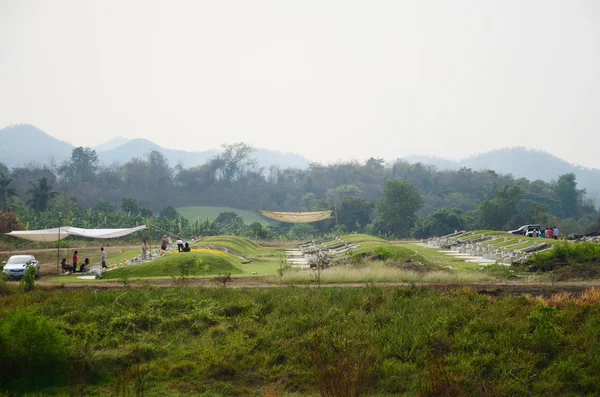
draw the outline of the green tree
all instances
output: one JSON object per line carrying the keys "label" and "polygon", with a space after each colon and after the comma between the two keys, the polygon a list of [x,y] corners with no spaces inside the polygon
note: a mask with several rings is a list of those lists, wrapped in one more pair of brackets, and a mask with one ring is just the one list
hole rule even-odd
{"label": "green tree", "polygon": [[560,175],[553,190],[555,196],[561,203],[562,216],[566,218],[577,216],[579,206],[583,196],[585,194],[585,190],[578,190],[577,187],[576,177],[574,173],[570,173],[566,174]]}
{"label": "green tree", "polygon": [[339,206],[338,213],[338,223],[345,226],[346,230],[350,232],[359,230],[365,227],[371,219],[371,215],[374,205],[359,197],[349,196],[344,198]]}
{"label": "green tree", "polygon": [[73,149],[71,156],[70,161],[61,167],[59,171],[65,178],[65,179],[77,181],[90,181],[95,177],[95,173],[98,169],[99,160],[95,150],[90,148],[78,147]]}
{"label": "green tree", "polygon": [[464,210],[453,208],[442,208],[431,213],[425,218],[418,221],[414,227],[413,234],[416,238],[422,238],[434,236],[440,236],[452,233],[457,230],[465,230],[467,223]]}
{"label": "green tree", "polygon": [[121,210],[124,212],[133,216],[137,215],[140,211],[140,209],[138,203],[135,199],[126,197],[121,198]]}
{"label": "green tree", "polygon": [[6,210],[8,205],[13,199],[17,197],[16,190],[8,186],[14,181],[9,175],[5,175],[4,173],[0,173],[0,202],[2,205],[2,209]]}
{"label": "green tree", "polygon": [[406,236],[410,228],[416,219],[416,212],[423,207],[424,201],[416,187],[411,182],[396,180],[390,180],[385,183],[382,199],[378,201],[376,206],[377,210],[376,228],[379,232],[390,233],[397,237]]}
{"label": "green tree", "polygon": [[59,195],[57,192],[53,191],[53,184],[49,182],[46,177],[41,177],[37,182],[37,184],[30,182],[31,188],[27,192],[30,198],[27,203],[30,207],[39,212],[43,212],[47,209],[49,204],[52,199]]}
{"label": "green tree", "polygon": [[231,211],[227,211],[219,214],[214,222],[215,226],[220,232],[222,234],[233,234],[238,235],[244,226],[243,218],[236,213]]}
{"label": "green tree", "polygon": [[260,239],[264,239],[268,238],[268,229],[258,222],[254,222],[249,225],[248,230],[248,237]]}
{"label": "green tree", "polygon": [[239,143],[231,144],[223,144],[221,147],[223,151],[212,160],[218,167],[222,178],[226,182],[231,182],[241,175],[248,168],[257,164],[257,160],[250,157],[255,150],[252,146],[242,142]]}
{"label": "green tree", "polygon": [[173,205],[169,205],[161,209],[159,216],[160,218],[164,218],[170,220],[178,220],[180,216],[179,214]]}
{"label": "green tree", "polygon": [[338,204],[338,205],[342,202],[345,197],[351,196],[355,196],[359,197],[362,193],[362,190],[358,187],[354,185],[342,185],[328,190],[326,194],[329,201],[333,204]]}
{"label": "green tree", "polygon": [[524,193],[523,189],[517,185],[509,186],[507,185],[497,192],[496,198],[490,200],[486,200],[480,203],[478,207],[478,211],[480,222],[480,227],[488,229],[499,230],[515,227],[518,223],[523,221],[521,214],[519,212],[519,207],[523,199]]}
{"label": "green tree", "polygon": [[543,227],[547,227],[551,223],[552,217],[551,209],[549,205],[545,203],[540,204],[533,202],[526,213],[526,222],[532,224],[538,224]]}

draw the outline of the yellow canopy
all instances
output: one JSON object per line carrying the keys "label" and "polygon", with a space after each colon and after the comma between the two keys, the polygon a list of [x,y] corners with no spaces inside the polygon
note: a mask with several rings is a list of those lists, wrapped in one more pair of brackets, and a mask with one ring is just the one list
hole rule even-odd
{"label": "yellow canopy", "polygon": [[275,212],[259,210],[262,215],[264,216],[278,221],[292,223],[309,223],[329,219],[331,216],[332,211],[306,212]]}

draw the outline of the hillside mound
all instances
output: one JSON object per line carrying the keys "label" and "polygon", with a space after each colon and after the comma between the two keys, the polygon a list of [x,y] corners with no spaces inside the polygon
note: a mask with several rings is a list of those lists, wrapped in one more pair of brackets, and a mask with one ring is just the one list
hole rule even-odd
{"label": "hillside mound", "polygon": [[250,257],[256,254],[256,251],[259,245],[251,240],[246,238],[235,236],[211,236],[203,238],[196,244],[193,245],[197,247],[223,248],[233,252],[238,255],[246,257]]}
{"label": "hillside mound", "polygon": [[181,272],[181,266],[188,264],[193,265],[188,275],[193,276],[216,275],[220,273],[227,273],[238,274],[243,272],[237,267],[240,261],[234,256],[218,251],[198,249],[188,253],[179,253],[175,252],[166,255],[153,261],[123,268],[104,273],[103,278],[108,279],[133,278],[178,276]]}

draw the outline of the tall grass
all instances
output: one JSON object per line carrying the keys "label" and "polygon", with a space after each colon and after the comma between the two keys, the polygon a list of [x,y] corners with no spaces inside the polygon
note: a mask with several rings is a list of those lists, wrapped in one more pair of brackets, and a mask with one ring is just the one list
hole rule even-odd
{"label": "tall grass", "polygon": [[91,363],[84,390],[90,395],[131,394],[137,392],[155,396],[200,395],[220,397],[239,395],[330,395],[393,396],[450,396],[600,395],[600,321],[600,289],[590,289],[580,296],[563,294],[549,299],[507,296],[491,299],[464,288],[441,291],[412,286],[405,288],[274,288],[266,290],[175,288],[152,288],[105,290],[39,290],[3,297],[0,312],[0,396],[6,390],[9,395],[66,395],[71,390],[67,379],[73,372],[73,364]]}
{"label": "tall grass", "polygon": [[[391,266],[382,261],[369,261],[364,264],[356,266],[352,265],[348,266],[338,266],[321,270],[321,283],[360,283],[383,282],[405,282],[409,283],[420,282],[463,283],[491,281],[495,279],[489,274],[473,272],[460,272],[437,270],[439,271],[422,271],[408,270]],[[288,269],[279,280],[284,283],[301,283],[316,282],[316,277],[313,271],[306,270]]]}

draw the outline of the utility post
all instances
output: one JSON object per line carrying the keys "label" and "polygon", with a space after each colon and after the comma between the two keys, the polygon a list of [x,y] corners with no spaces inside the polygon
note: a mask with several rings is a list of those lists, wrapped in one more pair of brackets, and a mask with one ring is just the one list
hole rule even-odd
{"label": "utility post", "polygon": [[147,207],[147,219],[148,233],[149,249],[150,255],[150,259],[152,259],[152,234],[150,218],[150,204],[148,200]]}

